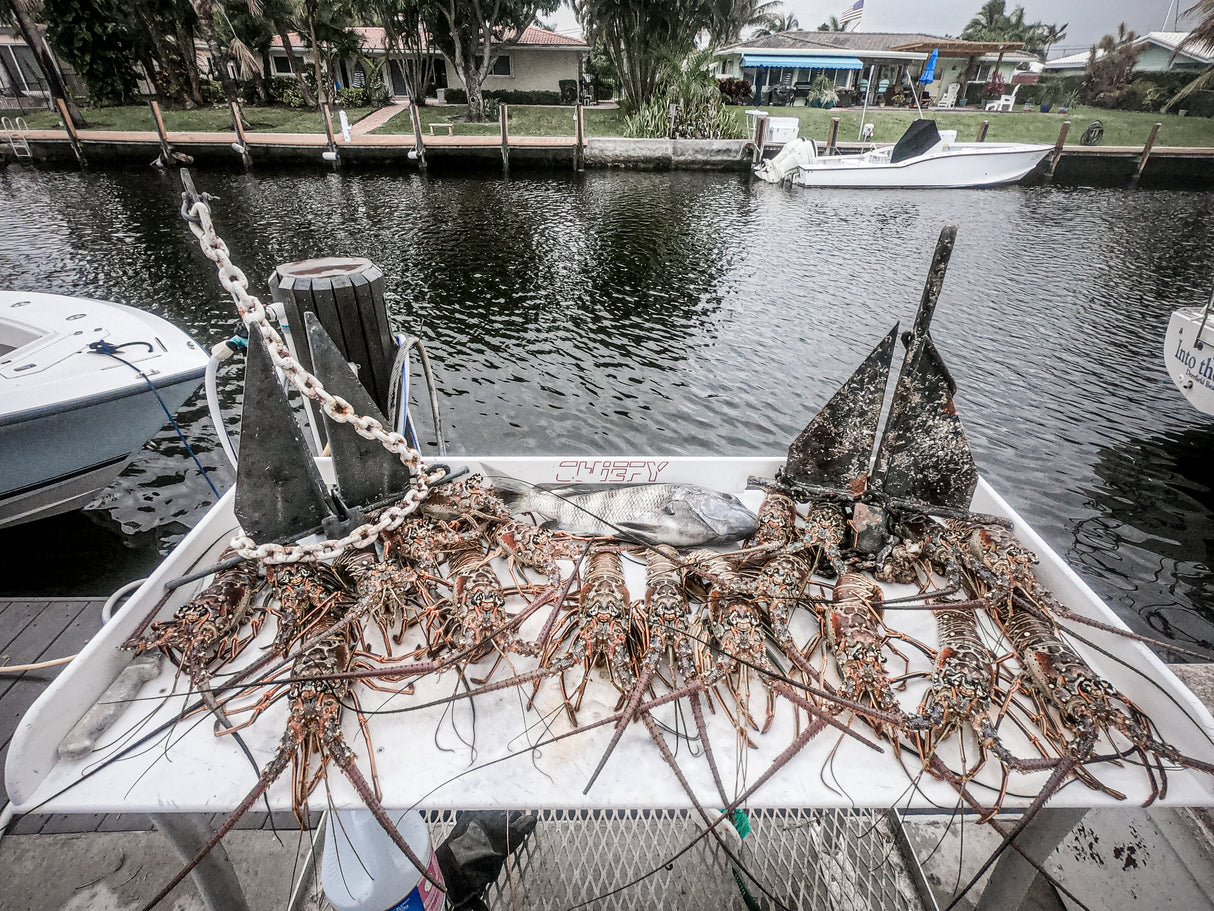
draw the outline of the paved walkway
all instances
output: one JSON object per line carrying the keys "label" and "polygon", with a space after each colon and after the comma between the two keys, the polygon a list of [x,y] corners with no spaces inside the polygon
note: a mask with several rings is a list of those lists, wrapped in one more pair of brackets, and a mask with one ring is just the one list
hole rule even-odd
{"label": "paved walkway", "polygon": [[373,112],[351,125],[351,135],[361,135],[369,133],[384,124],[395,116],[403,114],[407,116],[411,107],[406,104],[390,104]]}

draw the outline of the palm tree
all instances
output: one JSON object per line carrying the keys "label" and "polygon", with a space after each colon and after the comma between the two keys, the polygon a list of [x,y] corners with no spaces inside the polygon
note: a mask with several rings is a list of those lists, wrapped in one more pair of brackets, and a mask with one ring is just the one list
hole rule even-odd
{"label": "palm tree", "polygon": [[844,27],[835,16],[830,16],[828,20],[819,25],[817,31],[836,32],[844,32]]}
{"label": "palm tree", "polygon": [[[1185,14],[1199,13],[1202,19],[1180,44],[1173,56],[1188,47],[1214,44],[1214,0],[1200,0],[1192,7]],[[1167,104],[1165,109],[1170,109],[1174,105],[1198,91],[1209,89],[1214,83],[1214,64],[1207,67],[1195,78],[1179,90]]]}
{"label": "palm tree", "polygon": [[788,13],[783,15],[774,17],[768,21],[765,25],[754,32],[752,37],[761,37],[795,31],[799,30],[800,26],[795,14]]}
{"label": "palm tree", "polygon": [[777,10],[783,6],[778,0],[711,0],[709,35],[711,41],[720,44],[728,44],[738,41],[743,30],[757,26],[766,28],[777,18]]}
{"label": "palm tree", "polygon": [[1069,23],[1065,23],[1060,26],[1054,25],[1044,25],[1040,26],[1039,43],[1039,53],[1043,61],[1047,59],[1050,48],[1066,39]]}
{"label": "palm tree", "polygon": [[962,40],[977,41],[997,40],[1004,38],[1010,20],[1006,14],[1005,0],[989,0],[980,9],[977,15],[967,23],[960,36]]}

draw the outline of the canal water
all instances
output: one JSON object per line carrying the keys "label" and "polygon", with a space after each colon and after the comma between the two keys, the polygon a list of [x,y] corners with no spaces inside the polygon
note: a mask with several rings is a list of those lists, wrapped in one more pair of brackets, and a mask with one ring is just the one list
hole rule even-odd
{"label": "canal water", "polygon": [[[365,255],[383,268],[395,325],[424,339],[436,367],[451,451],[472,454],[780,453],[894,321],[912,320],[936,238],[945,223],[958,225],[958,240],[932,332],[959,385],[957,402],[981,471],[1133,628],[1184,643],[1214,644],[1214,457],[1214,424],[1189,407],[1164,373],[1162,341],[1171,308],[1205,301],[1214,281],[1214,196],[1204,193],[1066,188],[1012,188],[984,191],[803,191],[753,183],[745,176],[690,173],[607,173],[465,177],[334,173],[236,174],[202,172],[199,188],[216,195],[216,225],[259,294],[274,264],[323,255]],[[179,216],[179,186],[153,169],[97,174],[12,168],[0,174],[0,280],[5,286],[114,300],[150,308],[209,346],[231,335],[235,312]],[[3,594],[103,594],[147,572],[214,499],[171,428],[165,428],[92,510],[0,532]],[[199,394],[178,413],[181,428],[222,490],[232,482]],[[241,381],[238,365],[221,375],[223,402],[235,433]]]}

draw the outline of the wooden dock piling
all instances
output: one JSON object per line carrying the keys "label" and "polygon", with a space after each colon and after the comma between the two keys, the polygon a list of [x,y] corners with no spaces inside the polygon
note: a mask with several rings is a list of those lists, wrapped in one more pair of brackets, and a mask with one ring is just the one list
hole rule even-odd
{"label": "wooden dock piling", "polygon": [[503,171],[509,172],[509,149],[508,126],[508,105],[505,103],[499,103],[499,121],[501,137],[501,150]]}
{"label": "wooden dock piling", "polygon": [[1131,179],[1130,186],[1135,187],[1137,186],[1155,143],[1156,138],[1162,124],[1158,122],[1154,124],[1143,149],[1135,173]]}
{"label": "wooden dock piling", "polygon": [[83,168],[87,165],[76,129],[67,108],[65,100],[61,97],[55,97],[56,106],[68,138],[70,146],[79,164]]}
{"label": "wooden dock piling", "polygon": [[584,117],[584,107],[580,101],[575,105],[575,127],[574,170],[579,171],[584,169],[585,136]]}
{"label": "wooden dock piling", "polygon": [[165,167],[170,166],[174,160],[172,151],[164,124],[161,110],[157,100],[149,99],[148,104],[152,114],[161,149],[160,163]]}
{"label": "wooden dock piling", "polygon": [[990,121],[985,120],[981,123],[976,140],[978,142],[984,142],[986,137]]}
{"label": "wooden dock piling", "polygon": [[1061,126],[1059,134],[1055,144],[1054,150],[1051,154],[1050,161],[1045,178],[1048,183],[1053,177],[1058,163],[1061,158],[1066,137],[1069,131],[1071,121],[1064,121]]}
{"label": "wooden dock piling", "polygon": [[237,142],[241,149],[239,154],[246,171],[251,165],[251,157],[247,140],[244,130],[242,113],[238,101],[229,101],[229,107]]}
{"label": "wooden dock piling", "polygon": [[425,170],[427,166],[426,159],[424,142],[421,131],[420,112],[415,99],[410,98],[410,114],[413,128],[415,145],[415,151],[418,161],[420,169]]}
{"label": "wooden dock piling", "polygon": [[767,131],[767,117],[757,117],[755,123],[753,140],[754,146],[754,151],[752,157],[752,164],[756,165],[762,161],[766,139]]}
{"label": "wooden dock piling", "polygon": [[328,102],[321,102],[320,106],[328,144],[328,152],[324,157],[331,161],[336,169],[339,165],[339,154],[334,134],[332,128],[330,108]]}
{"label": "wooden dock piling", "polygon": [[826,155],[834,154],[836,145],[840,119],[837,117],[832,117],[831,120],[825,149]]}

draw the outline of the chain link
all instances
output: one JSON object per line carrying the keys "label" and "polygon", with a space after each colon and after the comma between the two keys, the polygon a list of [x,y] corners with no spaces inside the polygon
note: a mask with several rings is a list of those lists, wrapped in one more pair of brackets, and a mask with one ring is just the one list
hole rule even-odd
{"label": "chain link", "polygon": [[259,545],[242,532],[230,544],[243,557],[269,563],[286,563],[316,561],[335,557],[350,546],[367,547],[383,532],[397,528],[426,497],[430,486],[438,477],[432,479],[419,451],[410,448],[401,433],[386,430],[377,419],[357,414],[350,403],[326,391],[321,382],[293,357],[279,332],[269,323],[264,305],[248,291],[248,282],[244,272],[231,261],[228,246],[215,232],[208,203],[198,199],[184,214],[206,257],[216,265],[220,282],[231,295],[243,321],[252,332],[254,325],[260,331],[272,362],[301,393],[319,403],[325,414],[335,421],[350,424],[360,436],[378,442],[397,456],[410,471],[410,487],[396,504],[382,510],[375,521],[358,527],[341,539],[286,545],[270,543]]}

